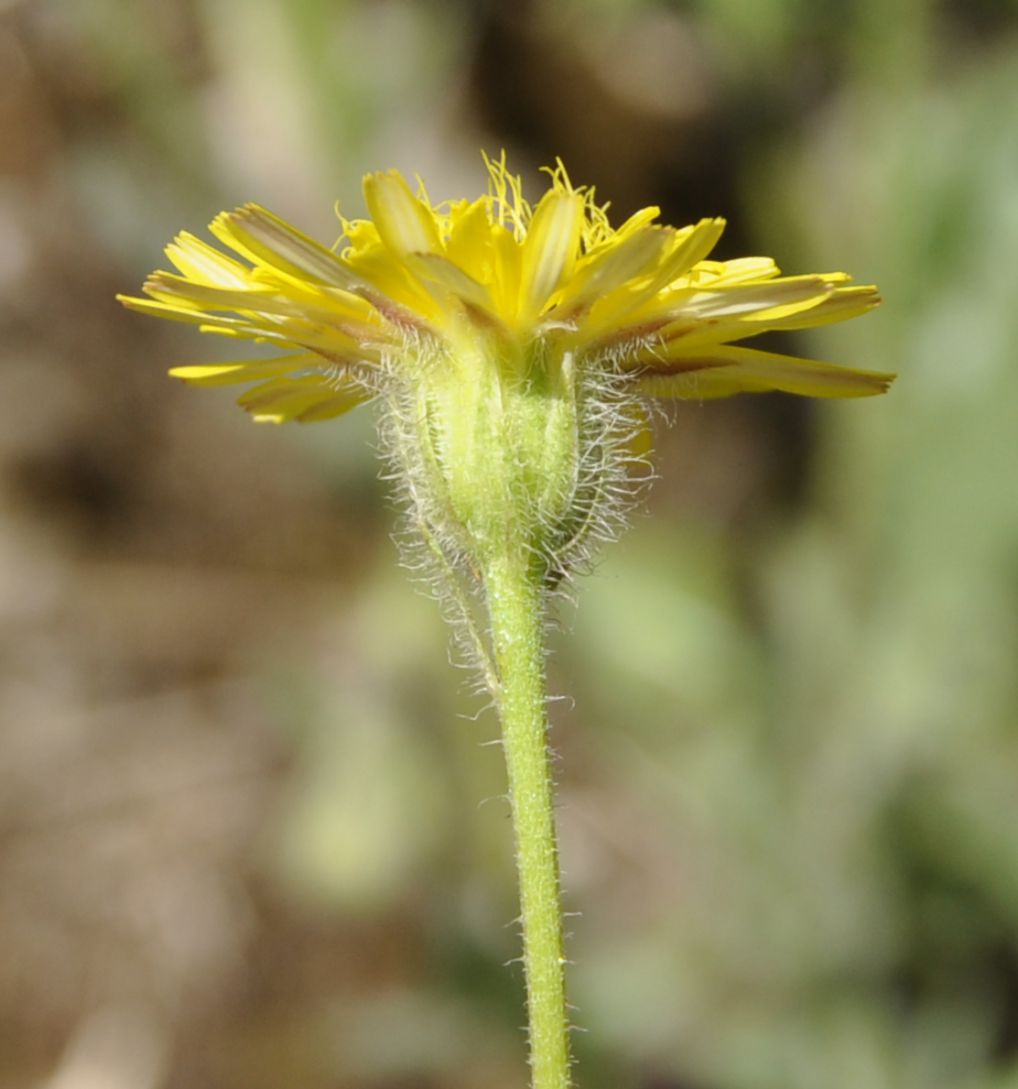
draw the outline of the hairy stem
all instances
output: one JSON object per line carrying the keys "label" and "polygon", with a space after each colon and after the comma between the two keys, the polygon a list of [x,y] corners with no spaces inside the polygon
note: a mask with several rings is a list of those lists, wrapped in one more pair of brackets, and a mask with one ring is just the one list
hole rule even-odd
{"label": "hairy stem", "polygon": [[485,563],[484,578],[499,686],[496,699],[501,723],[516,844],[533,1089],[566,1089],[570,1083],[569,1035],[565,991],[562,917],[559,872],[547,732],[541,576],[523,549],[513,556],[507,551]]}

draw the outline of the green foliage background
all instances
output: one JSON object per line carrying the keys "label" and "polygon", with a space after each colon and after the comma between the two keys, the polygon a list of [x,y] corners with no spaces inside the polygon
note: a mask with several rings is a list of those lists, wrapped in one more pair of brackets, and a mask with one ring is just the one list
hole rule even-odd
{"label": "green foliage background", "polygon": [[561,153],[577,182],[594,182],[620,215],[659,202],[670,222],[727,214],[722,256],[771,253],[788,272],[843,268],[883,289],[885,307],[860,322],[785,342],[795,350],[901,374],[881,401],[816,406],[773,397],[677,407],[657,433],[658,480],[631,528],[563,610],[551,665],[558,772],[572,954],[580,1083],[590,1089],[1006,1089],[1018,1087],[1018,339],[1018,12],[1012,2],[768,0],[480,5],[354,0],[15,1],[0,6],[0,279],[3,289],[0,401],[0,1082],[5,1086],[216,1089],[523,1085],[519,979],[510,839],[495,723],[450,664],[439,611],[399,571],[369,412],[320,428],[256,429],[222,397],[177,387],[165,367],[213,357],[223,346],[120,312],[112,293],[135,288],[172,234],[245,200],[259,200],[320,238],[334,238],[333,199],[358,212],[360,175],[388,164],[426,177],[432,198],[470,193],[483,183],[478,149],[505,147],[536,191],[536,167]]}

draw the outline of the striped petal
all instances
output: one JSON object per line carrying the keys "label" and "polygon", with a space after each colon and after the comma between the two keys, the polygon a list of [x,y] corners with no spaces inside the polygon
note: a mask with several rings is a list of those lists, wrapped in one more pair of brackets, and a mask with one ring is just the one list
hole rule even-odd
{"label": "striped petal", "polygon": [[282,333],[261,327],[244,318],[212,314],[183,304],[173,304],[129,296],[117,295],[117,300],[128,309],[153,316],[199,325],[203,331],[225,332],[240,336],[265,337],[270,339],[282,338]]}
{"label": "striped petal", "polygon": [[369,211],[383,243],[395,256],[402,257],[410,253],[443,252],[434,214],[430,207],[413,195],[402,176],[396,171],[367,175],[364,182],[364,194]]}
{"label": "striped petal", "polygon": [[520,312],[524,319],[538,315],[551,295],[558,287],[561,281],[572,273],[579,245],[583,208],[583,199],[579,194],[552,189],[544,196],[536,208],[522,248]]}
{"label": "striped petal", "polygon": [[820,276],[804,276],[718,288],[707,291],[679,292],[669,304],[678,320],[732,319],[773,321],[818,305],[830,296],[833,290],[832,286]]}
{"label": "striped petal", "polygon": [[268,267],[301,285],[309,281],[356,292],[363,285],[338,256],[259,205],[247,204],[231,213],[223,213],[214,220],[209,229],[218,239],[258,265]]}
{"label": "striped petal", "polygon": [[181,232],[165,251],[167,255],[178,271],[193,282],[214,286],[243,289],[250,283],[252,269],[225,255],[189,232]]}
{"label": "striped petal", "polygon": [[311,422],[340,415],[370,399],[372,394],[352,382],[339,382],[325,375],[294,378],[279,378],[257,385],[238,398],[237,403],[252,415],[256,421],[278,423],[294,420],[298,422]]}
{"label": "striped petal", "polygon": [[260,360],[249,360],[182,366],[169,369],[169,374],[195,386],[213,387],[253,381],[264,381],[285,376],[302,369],[313,368],[322,369],[322,360],[319,356],[303,353]]}
{"label": "striped petal", "polygon": [[662,249],[660,260],[649,276],[623,283],[596,300],[583,324],[584,340],[589,344],[607,336],[621,337],[630,336],[641,327],[655,327],[661,324],[663,303],[655,301],[662,291],[689,270],[690,266],[699,260],[714,247],[724,228],[724,219],[705,219],[680,233],[667,228],[656,228],[672,236]]}
{"label": "striped petal", "polygon": [[599,296],[604,295],[634,278],[641,276],[653,276],[660,260],[669,243],[668,231],[655,227],[641,227],[613,246],[603,249],[601,253],[578,266],[576,273],[563,289],[559,307],[567,311],[588,306]]}
{"label": "striped petal", "polygon": [[720,397],[742,392],[779,391],[803,396],[827,398],[849,398],[876,395],[886,392],[895,376],[889,374],[852,368],[791,356],[738,347],[723,347],[671,362],[662,362],[659,369],[650,365],[638,379],[639,388],[647,395],[692,399]]}
{"label": "striped petal", "polygon": [[477,281],[456,264],[438,253],[409,254],[405,259],[408,267],[429,290],[437,288],[439,301],[446,295],[450,295],[486,312],[494,319],[494,309],[490,289]]}

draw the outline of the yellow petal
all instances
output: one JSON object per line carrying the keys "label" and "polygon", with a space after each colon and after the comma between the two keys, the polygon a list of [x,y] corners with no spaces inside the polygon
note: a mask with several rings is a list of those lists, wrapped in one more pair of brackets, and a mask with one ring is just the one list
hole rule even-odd
{"label": "yellow petal", "polygon": [[877,288],[871,284],[856,287],[840,288],[818,305],[803,312],[782,318],[774,323],[771,328],[782,330],[793,330],[809,328],[842,321],[861,315],[880,304],[881,300]]}
{"label": "yellow petal", "polygon": [[302,378],[280,378],[257,385],[237,399],[237,403],[251,414],[257,421],[279,423],[294,420],[309,422],[338,415],[370,399],[370,395],[366,390],[348,383],[337,385],[335,381],[322,375]]}
{"label": "yellow petal", "polygon": [[843,398],[870,396],[885,393],[895,376],[890,374],[857,369],[791,356],[738,347],[722,347],[702,354],[661,363],[659,371],[651,367],[639,377],[638,385],[647,395],[694,399],[724,396],[740,392],[778,391],[810,397]]}
{"label": "yellow petal", "polygon": [[256,311],[268,314],[292,314],[300,310],[293,302],[281,296],[273,289],[261,287],[247,287],[239,290],[206,285],[165,272],[155,272],[144,283],[144,290],[156,300],[197,310]]}
{"label": "yellow petal", "polygon": [[490,284],[493,276],[491,232],[488,199],[482,197],[469,204],[465,201],[459,203],[451,209],[449,234],[446,244],[446,256],[476,280],[485,284]]}
{"label": "yellow petal", "polygon": [[404,260],[410,270],[427,285],[431,285],[486,311],[490,316],[494,316],[494,308],[490,290],[453,262],[437,253],[408,254]]}
{"label": "yellow petal", "polygon": [[363,299],[338,290],[302,291],[296,288],[285,288],[281,291],[279,285],[255,284],[240,290],[210,286],[163,272],[156,272],[145,282],[144,290],[156,300],[202,311],[234,311],[246,316],[253,315],[260,317],[271,327],[288,317],[334,325],[347,321],[357,322],[370,318],[372,310]]}
{"label": "yellow petal", "polygon": [[[657,343],[640,351],[626,366],[635,368],[647,364],[653,366],[662,361],[684,359],[731,342],[750,338],[767,332],[804,329],[834,323],[861,315],[879,304],[880,300],[875,288],[868,286],[837,289],[819,302],[809,301],[780,308],[731,314],[723,317],[711,317],[705,321],[702,315],[679,313],[680,317],[654,330]],[[641,312],[644,317],[653,311],[649,309]]]}
{"label": "yellow petal", "polygon": [[678,232],[679,237],[675,238],[672,248],[663,259],[660,267],[648,289],[655,292],[671,284],[711,252],[722,234],[725,226],[725,220],[721,218],[707,218],[701,220],[691,228],[684,232]]}
{"label": "yellow petal", "polygon": [[770,257],[747,257],[714,263],[716,277],[714,282],[718,286],[729,286],[750,281],[757,282],[774,278],[780,274],[780,269]]}
{"label": "yellow petal", "polygon": [[660,208],[656,206],[649,206],[639,210],[626,219],[614,233],[614,237],[616,241],[624,239],[630,234],[652,223],[660,214]]}
{"label": "yellow petal", "polygon": [[299,423],[320,422],[335,418],[348,412],[370,399],[369,395],[362,390],[355,391],[351,389],[335,394],[330,398],[318,401],[301,411],[293,417]]}
{"label": "yellow petal", "polygon": [[393,315],[396,322],[406,324],[415,313],[431,323],[441,317],[441,308],[418,277],[412,275],[405,260],[396,258],[383,245],[379,244],[361,252],[350,255],[348,259],[353,269],[371,288],[364,293],[375,308],[386,317]]}
{"label": "yellow petal", "polygon": [[213,286],[244,288],[250,282],[251,269],[227,256],[188,232],[182,232],[164,251],[180,272],[191,280]]}
{"label": "yellow petal", "polygon": [[510,324],[516,321],[520,293],[521,265],[522,251],[512,232],[498,224],[491,226],[493,274],[492,293],[499,316]]}
{"label": "yellow petal", "polygon": [[571,274],[575,261],[580,238],[583,210],[583,197],[577,193],[551,190],[542,198],[535,211],[521,252],[521,287],[520,312],[525,317],[537,315],[563,278]]}
{"label": "yellow petal", "polygon": [[267,380],[284,376],[302,368],[316,366],[320,368],[323,364],[322,358],[305,353],[262,360],[251,360],[210,364],[182,366],[171,368],[168,373],[172,376],[197,386],[219,386],[257,380]]}
{"label": "yellow petal", "polygon": [[369,174],[364,181],[364,195],[370,213],[383,243],[395,254],[401,257],[409,253],[442,252],[442,245],[434,215],[430,208],[413,195],[402,176],[396,170],[383,173]]}
{"label": "yellow petal", "polygon": [[247,204],[231,213],[223,213],[210,224],[210,230],[221,241],[257,264],[266,265],[299,283],[314,282],[353,291],[360,286],[359,281],[337,255],[259,205]]}
{"label": "yellow petal", "polygon": [[688,293],[676,293],[670,301],[676,320],[738,318],[744,321],[761,321],[772,322],[818,305],[831,295],[833,289],[822,277],[804,276],[746,284]]}
{"label": "yellow petal", "polygon": [[117,295],[117,300],[128,309],[162,318],[200,325],[201,330],[229,332],[235,335],[274,338],[282,338],[282,333],[276,330],[266,329],[246,319],[213,314],[181,304],[173,304],[127,296]]}
{"label": "yellow petal", "polygon": [[662,304],[656,301],[658,295],[713,248],[724,227],[722,219],[705,219],[679,233],[669,228],[654,228],[666,236],[658,262],[648,275],[625,282],[601,295],[593,304],[582,325],[583,340],[588,344],[660,323]]}
{"label": "yellow petal", "polygon": [[659,260],[669,241],[667,232],[661,228],[644,227],[628,235],[624,239],[602,249],[598,256],[581,265],[572,279],[564,286],[560,305],[566,308],[576,305],[588,305],[596,298],[609,292],[630,280],[644,276],[652,276]]}

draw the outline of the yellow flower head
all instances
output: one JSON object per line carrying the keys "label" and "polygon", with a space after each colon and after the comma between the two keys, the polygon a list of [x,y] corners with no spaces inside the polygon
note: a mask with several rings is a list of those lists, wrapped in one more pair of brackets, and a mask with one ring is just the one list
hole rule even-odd
{"label": "yellow flower head", "polygon": [[397,172],[369,174],[363,185],[370,219],[342,221],[344,248],[327,249],[261,207],[251,204],[216,218],[210,231],[233,256],[183,233],[165,251],[178,272],[155,272],[144,285],[149,299],[123,298],[131,309],[196,324],[204,331],[271,345],[272,357],[175,368],[171,373],[196,385],[248,384],[238,402],[258,420],[307,422],[332,418],[373,397],[380,398],[383,440],[408,509],[412,534],[445,581],[472,577],[506,553],[526,557],[546,583],[556,582],[589,556],[589,540],[614,536],[624,510],[634,434],[640,431],[645,396],[700,398],[773,390],[818,397],[856,397],[885,392],[892,377],[733,345],[766,330],[797,329],[855,317],[878,303],[875,287],[852,286],[844,273],[783,277],[770,258],[709,261],[724,221],[710,218],[679,230],[657,224],[658,208],[645,208],[614,228],[591,188],[573,187],[561,163],[548,171],[551,185],[534,207],[523,198],[519,178],[507,172],[504,155],[488,164],[489,193],[475,200],[432,205],[422,187],[415,195]]}
{"label": "yellow flower head", "polygon": [[470,369],[494,363],[509,377],[566,360],[579,371],[601,369],[630,381],[634,394],[698,399],[771,390],[817,397],[858,397],[885,392],[892,376],[733,345],[765,331],[801,329],[858,316],[880,301],[873,286],[854,286],[843,272],[785,277],[770,258],[753,257],[720,262],[707,259],[725,224],[716,217],[679,229],[657,224],[658,208],[645,208],[614,228],[591,188],[573,187],[561,163],[549,171],[550,187],[533,207],[524,199],[519,178],[507,172],[504,153],[497,161],[485,157],[491,183],[484,197],[432,205],[422,187],[415,195],[397,171],[371,174],[363,182],[370,219],[342,220],[344,249],[328,249],[256,204],[219,215],[209,229],[230,255],[184,232],[165,251],[178,272],[155,272],[143,285],[148,299],[121,297],[131,309],[197,324],[201,330],[272,345],[279,355],[173,369],[170,374],[199,385],[249,384],[239,403],[259,420],[309,422],[337,416],[381,391],[386,373],[421,364],[423,346],[430,345],[470,382]]}

